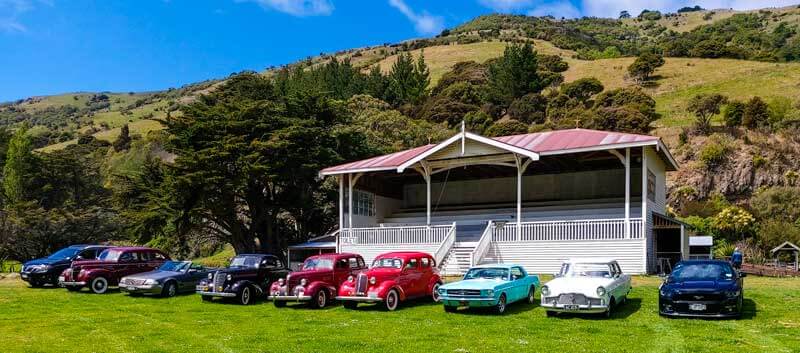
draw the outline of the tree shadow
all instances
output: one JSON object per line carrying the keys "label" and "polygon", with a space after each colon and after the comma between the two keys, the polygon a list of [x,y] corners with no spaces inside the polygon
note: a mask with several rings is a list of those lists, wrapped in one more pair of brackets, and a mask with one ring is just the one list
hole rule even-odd
{"label": "tree shadow", "polygon": [[606,318],[604,314],[590,313],[582,313],[578,312],[572,313],[560,313],[554,317],[561,319],[573,319],[604,320],[624,319],[639,311],[641,307],[642,300],[639,298],[628,298],[624,304],[616,306],[612,312],[610,317]]}
{"label": "tree shadow", "polygon": [[650,89],[658,88],[660,85],[659,80],[663,78],[661,75],[655,75],[653,76],[652,76],[647,80],[639,83],[640,86],[644,88],[652,88]]}

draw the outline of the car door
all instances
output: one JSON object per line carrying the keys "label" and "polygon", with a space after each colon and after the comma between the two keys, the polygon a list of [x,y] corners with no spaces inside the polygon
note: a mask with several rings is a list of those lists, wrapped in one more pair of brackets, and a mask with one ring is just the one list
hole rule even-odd
{"label": "car door", "polygon": [[510,285],[511,287],[510,292],[513,293],[509,298],[509,302],[520,300],[522,298],[527,295],[526,280],[526,274],[522,268],[515,266],[510,269],[511,281]]}
{"label": "car door", "polygon": [[403,265],[403,268],[397,281],[407,297],[414,297],[419,296],[421,291],[419,283],[421,275],[419,268],[419,257],[412,257],[407,259]]}
{"label": "car door", "polygon": [[608,289],[615,298],[619,298],[624,295],[625,288],[624,279],[620,269],[616,261],[609,264],[609,269],[613,280],[610,285]]}

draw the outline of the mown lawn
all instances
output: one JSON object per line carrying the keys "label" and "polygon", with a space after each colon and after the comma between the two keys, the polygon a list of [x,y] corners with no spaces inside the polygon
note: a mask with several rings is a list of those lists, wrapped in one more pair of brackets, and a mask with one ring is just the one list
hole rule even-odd
{"label": "mown lawn", "polygon": [[561,352],[565,351],[584,352],[613,351],[619,352],[800,352],[800,279],[746,278],[745,318],[736,321],[661,319],[657,314],[657,278],[635,278],[633,293],[629,302],[610,320],[593,317],[568,317],[548,318],[538,305],[514,304],[505,316],[497,316],[483,312],[464,312],[445,314],[439,305],[423,301],[406,304],[393,313],[365,306],[353,312],[336,305],[323,311],[295,307],[276,309],[268,302],[246,307],[231,304],[204,303],[194,294],[171,299],[131,298],[119,293],[96,295],[85,293],[69,293],[62,289],[30,289],[15,277],[0,281],[0,352],[66,351],[97,352],[198,352],[341,352],[345,351],[422,352]]}

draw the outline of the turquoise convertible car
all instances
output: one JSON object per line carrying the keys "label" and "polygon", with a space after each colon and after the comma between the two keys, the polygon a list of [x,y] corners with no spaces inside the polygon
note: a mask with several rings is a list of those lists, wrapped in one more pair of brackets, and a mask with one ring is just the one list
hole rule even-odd
{"label": "turquoise convertible car", "polygon": [[473,267],[467,272],[461,281],[446,284],[439,287],[439,297],[444,306],[445,312],[454,312],[460,307],[490,307],[500,314],[504,313],[508,304],[518,301],[525,300],[531,304],[535,302],[534,294],[540,283],[538,276],[534,275],[528,275],[522,266],[510,264],[492,264]]}

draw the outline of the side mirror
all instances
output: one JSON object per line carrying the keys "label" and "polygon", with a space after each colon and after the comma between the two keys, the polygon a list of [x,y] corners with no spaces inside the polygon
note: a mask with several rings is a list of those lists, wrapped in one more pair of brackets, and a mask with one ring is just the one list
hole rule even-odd
{"label": "side mirror", "polygon": [[189,273],[197,273],[198,271],[199,270],[192,268],[190,268],[186,271]]}
{"label": "side mirror", "polygon": [[80,255],[78,255],[73,259],[76,260],[84,260],[84,257]]}

